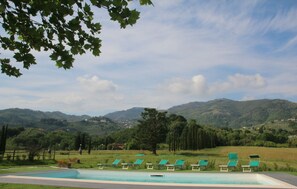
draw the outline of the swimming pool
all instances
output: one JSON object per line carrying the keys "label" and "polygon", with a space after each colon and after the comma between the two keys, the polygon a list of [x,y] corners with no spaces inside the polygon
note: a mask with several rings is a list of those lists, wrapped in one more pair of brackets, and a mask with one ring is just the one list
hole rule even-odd
{"label": "swimming pool", "polygon": [[150,185],[159,185],[176,186],[180,185],[185,186],[225,186],[240,187],[245,186],[261,188],[296,188],[296,187],[283,182],[262,174],[250,173],[183,173],[151,172],[138,172],[114,171],[80,170],[62,170],[60,171],[54,171],[39,173],[33,173],[17,174],[17,177],[24,178],[34,178],[59,179],[63,179],[67,181],[72,180],[86,182],[90,181],[94,182],[103,183],[116,183],[127,184]]}

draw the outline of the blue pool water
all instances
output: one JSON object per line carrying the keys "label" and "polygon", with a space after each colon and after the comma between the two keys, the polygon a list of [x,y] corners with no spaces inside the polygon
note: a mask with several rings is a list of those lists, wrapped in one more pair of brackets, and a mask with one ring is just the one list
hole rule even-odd
{"label": "blue pool water", "polygon": [[85,170],[67,170],[63,171],[57,171],[41,173],[36,173],[22,174],[22,176],[40,177],[55,178],[65,178],[87,180],[113,181],[124,182],[164,183],[196,184],[213,184],[248,185],[279,185],[276,181],[268,178],[260,174],[240,173],[175,173],[164,173],[156,172],[158,173],[148,172],[136,172],[114,171],[107,171]]}

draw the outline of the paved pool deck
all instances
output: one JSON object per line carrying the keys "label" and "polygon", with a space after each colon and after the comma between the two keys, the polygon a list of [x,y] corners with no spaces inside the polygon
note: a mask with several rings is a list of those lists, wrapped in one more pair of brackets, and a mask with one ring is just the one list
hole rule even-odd
{"label": "paved pool deck", "polygon": [[[242,186],[238,187],[230,186],[184,186],[180,185],[176,186],[172,185],[168,186],[163,185],[153,185],[149,183],[145,185],[130,184],[116,183],[99,183],[95,181],[94,182],[84,181],[79,180],[74,182],[66,179],[65,180],[49,179],[33,179],[18,177],[10,177],[6,175],[0,175],[0,183],[8,183],[25,184],[44,185],[57,186],[61,186],[79,188],[86,188],[109,189],[197,189],[220,189],[224,188],[231,189],[263,189],[263,187],[258,187]],[[291,187],[282,187],[285,188],[297,188],[297,177],[289,174],[283,173],[260,173],[269,176],[276,179],[287,183],[291,185]]]}

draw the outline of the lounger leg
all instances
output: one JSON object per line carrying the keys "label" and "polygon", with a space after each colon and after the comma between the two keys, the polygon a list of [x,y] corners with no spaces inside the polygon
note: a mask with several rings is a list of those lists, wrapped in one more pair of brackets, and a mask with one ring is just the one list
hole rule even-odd
{"label": "lounger leg", "polygon": [[229,170],[230,169],[226,166],[220,166],[220,172],[228,172]]}
{"label": "lounger leg", "polygon": [[200,171],[200,167],[198,166],[192,166],[192,171]]}
{"label": "lounger leg", "polygon": [[245,167],[247,168],[243,167],[243,172],[252,172],[252,169],[247,167]]}
{"label": "lounger leg", "polygon": [[173,166],[167,166],[167,171],[175,171],[175,167]]}

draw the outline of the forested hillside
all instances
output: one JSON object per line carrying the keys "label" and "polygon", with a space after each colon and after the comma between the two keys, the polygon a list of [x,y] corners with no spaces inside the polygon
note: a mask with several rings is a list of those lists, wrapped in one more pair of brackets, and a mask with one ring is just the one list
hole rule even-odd
{"label": "forested hillside", "polygon": [[85,115],[81,116],[69,115],[59,112],[49,112],[35,111],[27,109],[20,109],[17,108],[13,109],[0,110],[0,125],[9,125],[10,128],[16,127],[16,128],[20,127],[29,128],[41,128],[48,131],[63,130],[69,132],[85,132],[91,135],[97,135],[99,136],[108,134],[112,132],[120,129],[119,124],[108,118],[104,117],[92,117]]}
{"label": "forested hillside", "polygon": [[[175,106],[166,110],[170,114],[175,114],[184,116],[188,120],[195,119],[198,124],[219,127],[221,128],[226,127],[234,128],[249,127],[261,124],[282,121],[287,121],[291,119],[297,119],[297,103],[277,99],[275,100],[262,99],[264,100],[236,101],[225,99],[218,99],[206,102],[193,102],[186,104]],[[72,130],[87,130],[94,134],[94,133],[101,134],[110,131],[117,130],[121,128],[129,128],[135,126],[141,118],[141,114],[145,108],[133,108],[126,110],[110,113],[105,115],[102,120],[98,117],[100,121],[94,121],[94,118],[86,115],[79,116],[69,115],[59,112],[49,112],[35,111],[27,109],[20,109],[16,108],[14,109],[0,110],[0,124],[8,124],[12,126],[33,127],[39,127],[52,130],[62,128]],[[97,128],[106,128],[101,131],[94,132]]]}
{"label": "forested hillside", "polygon": [[218,127],[225,127],[238,128],[242,127],[247,126],[247,127],[263,123],[278,120],[287,120],[293,118],[297,118],[297,104],[295,103],[284,100],[269,100],[265,99],[263,100],[241,101],[236,101],[225,99],[218,99],[213,101],[203,102],[194,102],[182,105],[171,107],[173,108],[168,109],[168,113],[174,113],[183,116],[188,119],[195,119],[199,124],[206,125],[210,125]]}
{"label": "forested hillside", "polygon": [[33,111],[35,110],[26,109],[14,108],[10,108],[12,109],[8,109],[0,110],[0,124],[22,125],[25,126],[28,124],[32,124],[33,123],[38,122],[43,119],[48,119],[65,120],[69,122],[81,121],[82,120],[90,118],[90,116],[84,115],[80,116],[72,115],[68,115],[58,111],[51,112]]}

